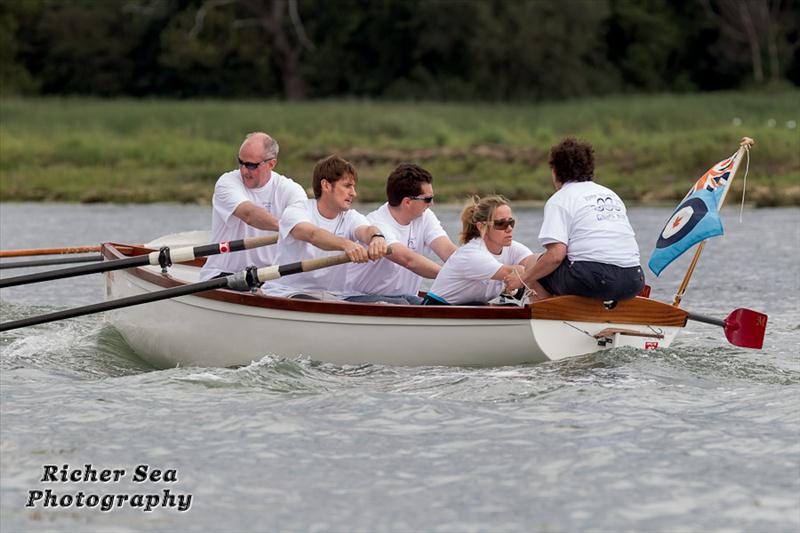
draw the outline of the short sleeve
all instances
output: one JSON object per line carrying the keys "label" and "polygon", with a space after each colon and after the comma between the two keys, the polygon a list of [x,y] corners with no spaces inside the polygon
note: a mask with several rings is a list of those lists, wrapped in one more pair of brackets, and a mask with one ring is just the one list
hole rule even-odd
{"label": "short sleeve", "polygon": [[490,280],[503,265],[498,261],[487,251],[476,248],[472,249],[464,249],[458,258],[460,270],[465,279],[476,280]]}
{"label": "short sleeve", "polygon": [[279,227],[280,237],[284,239],[288,238],[292,230],[298,223],[305,222],[311,223],[311,219],[308,213],[307,202],[301,203],[294,203],[288,206],[283,212],[279,221]]}
{"label": "short sleeve", "polygon": [[567,245],[569,238],[569,217],[565,208],[553,202],[548,201],[544,209],[544,216],[538,239],[540,244],[544,246],[548,244],[559,243]]}
{"label": "short sleeve", "polygon": [[425,211],[424,220],[424,247],[430,247],[431,243],[438,238],[443,236],[447,237],[447,233],[443,228],[438,218],[433,211],[429,209]]}
{"label": "short sleeve", "polygon": [[353,241],[357,241],[358,240],[355,235],[356,230],[360,227],[373,225],[366,217],[354,209],[350,209],[345,215],[345,231],[347,238]]}
{"label": "short sleeve", "polygon": [[242,203],[250,199],[245,195],[242,184],[236,184],[234,180],[223,177],[216,184],[212,202],[214,211],[227,223],[230,218],[237,207]]}
{"label": "short sleeve", "polygon": [[533,253],[528,247],[521,243],[513,240],[510,249],[510,264],[515,265],[519,264],[526,258],[532,255]]}
{"label": "short sleeve", "polygon": [[384,236],[387,245],[391,245],[400,242],[394,230],[387,224],[382,222],[376,221],[369,221],[370,224],[376,226]]}
{"label": "short sleeve", "polygon": [[297,183],[285,177],[281,184],[281,189],[279,195],[281,206],[281,212],[292,205],[299,204],[304,207],[308,198],[304,189]]}

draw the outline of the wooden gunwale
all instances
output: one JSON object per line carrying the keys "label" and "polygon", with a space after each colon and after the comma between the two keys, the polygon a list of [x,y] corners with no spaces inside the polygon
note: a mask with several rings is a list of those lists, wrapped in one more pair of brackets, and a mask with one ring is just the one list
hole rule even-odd
{"label": "wooden gunwale", "polygon": [[[685,326],[688,314],[685,310],[645,298],[637,298],[619,303],[615,309],[607,311],[599,300],[574,296],[555,297],[526,307],[498,306],[477,307],[467,306],[408,306],[365,304],[360,303],[298,300],[219,289],[195,294],[195,296],[235,304],[280,310],[327,314],[411,318],[502,320],[514,319],[527,320],[533,319],[604,323],[643,324],[658,326]],[[105,242],[102,247],[103,256],[110,260],[150,253],[153,249]],[[143,267],[128,269],[134,276],[164,288],[182,286],[183,282]],[[206,259],[202,258],[180,264],[201,266]]]}
{"label": "wooden gunwale", "polygon": [[602,301],[595,299],[577,296],[551,298],[538,302],[533,307],[533,319],[559,320],[573,322],[615,323],[630,324],[640,324],[684,327],[688,319],[688,312],[665,303],[647,298],[637,297],[631,300],[618,302],[617,306],[613,309],[609,310],[604,307]]}

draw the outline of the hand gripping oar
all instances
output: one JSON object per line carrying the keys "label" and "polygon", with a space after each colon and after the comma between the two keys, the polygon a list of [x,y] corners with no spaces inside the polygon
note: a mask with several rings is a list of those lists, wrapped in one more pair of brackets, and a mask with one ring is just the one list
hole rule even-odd
{"label": "hand gripping oar", "polygon": [[768,315],[745,308],[739,308],[730,313],[724,320],[705,316],[690,312],[688,314],[689,319],[713,325],[723,327],[726,337],[731,344],[741,347],[762,349]]}
{"label": "hand gripping oar", "polygon": [[22,268],[44,266],[58,265],[74,263],[84,263],[102,261],[103,259],[102,255],[97,254],[89,256],[67,257],[25,261],[16,261],[0,263],[0,269],[5,269]]}
{"label": "hand gripping oar", "polygon": [[[315,270],[346,263],[350,261],[349,257],[345,254],[340,255],[308,260],[282,265],[271,266],[259,268],[251,267],[241,272],[224,277],[167,289],[152,293],[132,296],[119,299],[61,311],[0,324],[0,332],[111,310],[188,295],[220,288],[230,288],[239,290],[256,287],[263,282],[276,279],[287,275]],[[387,255],[392,253],[389,247]]]}
{"label": "hand gripping oar", "polygon": [[161,265],[164,269],[173,263],[188,261],[201,257],[249,249],[272,244],[278,241],[278,234],[220,243],[180,248],[172,250],[166,247],[148,254],[103,262],[102,263],[35,273],[2,279],[0,279],[0,288],[78,276],[86,274],[105,272],[147,265]]}

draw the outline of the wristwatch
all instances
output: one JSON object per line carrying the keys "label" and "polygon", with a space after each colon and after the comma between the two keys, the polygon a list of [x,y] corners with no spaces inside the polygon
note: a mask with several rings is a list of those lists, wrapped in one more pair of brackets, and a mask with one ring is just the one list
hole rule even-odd
{"label": "wristwatch", "polygon": [[374,238],[379,237],[384,239],[385,241],[385,237],[383,234],[379,233],[372,234],[369,241],[371,242]]}

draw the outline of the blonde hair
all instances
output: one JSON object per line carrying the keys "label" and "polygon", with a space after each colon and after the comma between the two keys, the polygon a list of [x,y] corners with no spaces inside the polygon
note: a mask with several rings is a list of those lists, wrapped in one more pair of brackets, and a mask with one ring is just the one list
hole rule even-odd
{"label": "blonde hair", "polygon": [[504,205],[510,206],[509,201],[504,197],[500,195],[493,195],[482,198],[475,196],[471,197],[469,202],[464,208],[461,214],[462,228],[459,238],[462,245],[477,237],[482,237],[482,234],[477,225],[479,223],[484,223],[490,226],[494,219],[494,214],[497,208]]}

